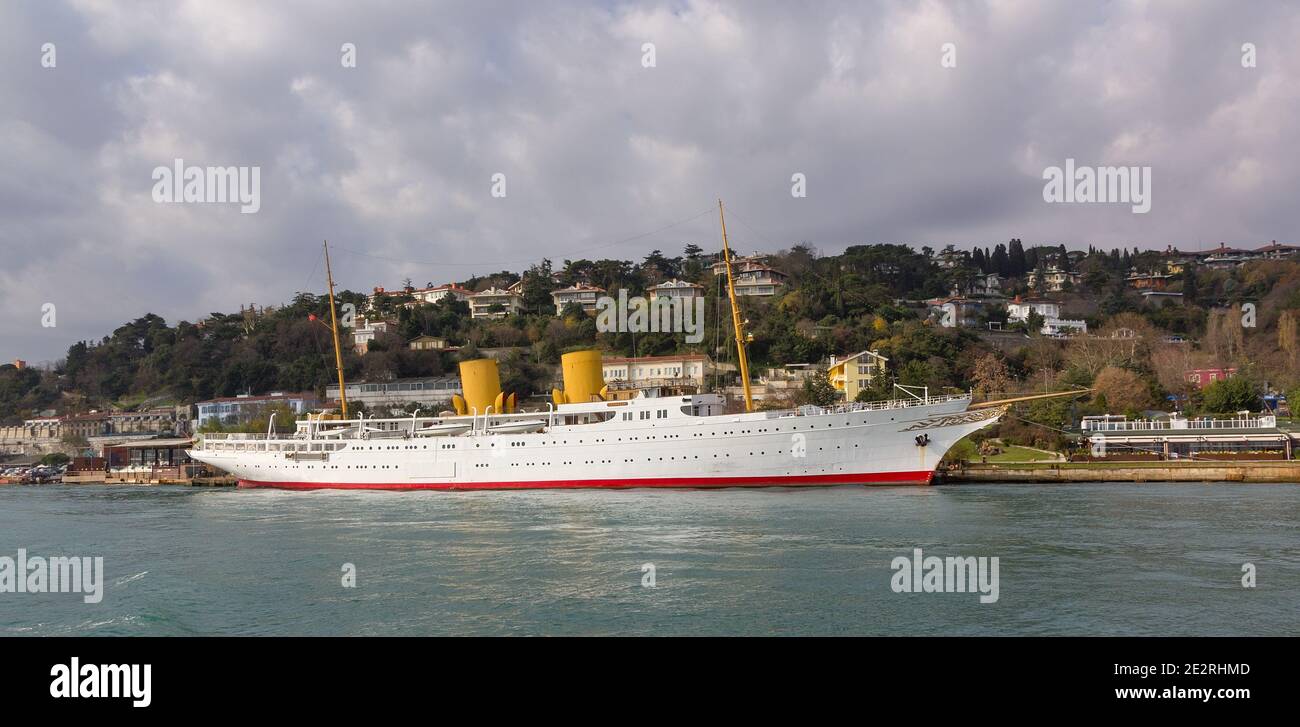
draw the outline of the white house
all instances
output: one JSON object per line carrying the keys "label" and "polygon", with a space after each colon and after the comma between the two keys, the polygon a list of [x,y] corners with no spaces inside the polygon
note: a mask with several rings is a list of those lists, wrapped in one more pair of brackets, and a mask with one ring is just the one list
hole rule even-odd
{"label": "white house", "polygon": [[417,302],[435,304],[444,299],[450,297],[463,302],[467,302],[474,295],[472,291],[452,284],[413,290],[411,294]]}
{"label": "white house", "polygon": [[1060,304],[1053,301],[1042,299],[1035,299],[1023,300],[1018,296],[1007,304],[1008,320],[1012,322],[1020,322],[1027,321],[1031,312],[1035,312],[1047,319],[1060,319]]}
{"label": "white house", "polygon": [[1044,335],[1060,337],[1076,334],[1087,334],[1087,323],[1083,320],[1069,319],[1047,318],[1039,331]]}
{"label": "white house", "polygon": [[747,265],[739,272],[733,271],[735,293],[739,296],[748,296],[763,297],[776,295],[785,286],[788,276],[784,273],[773,268],[761,265]]}
{"label": "white house", "polygon": [[372,294],[368,296],[367,310],[373,310],[382,296],[398,296],[404,294],[410,295],[413,299],[403,304],[405,307],[412,308],[425,303],[434,304],[449,296],[460,301],[468,301],[473,294],[470,290],[451,284],[439,286],[431,286],[419,289],[408,287],[396,292],[386,290],[382,287],[375,287]]}
{"label": "white house", "polygon": [[520,294],[512,289],[503,289],[491,287],[483,291],[474,294],[470,299],[471,317],[477,319],[481,318],[490,319],[519,314],[522,309],[522,299]]}
{"label": "white house", "polygon": [[602,363],[602,372],[605,381],[612,386],[616,384],[658,385],[687,383],[697,386],[704,386],[706,379],[706,375],[712,372],[711,363],[708,356],[700,354],[684,354],[682,355],[629,358],[619,357],[603,358]]}
{"label": "white house", "polygon": [[551,294],[555,307],[557,316],[562,315],[564,308],[571,304],[579,305],[584,311],[590,312],[595,311],[597,300],[606,293],[605,289],[584,283],[579,283],[571,287],[555,290]]}
{"label": "white house", "polygon": [[354,350],[361,355],[366,354],[371,341],[379,334],[395,332],[397,325],[396,321],[384,319],[371,319],[358,317],[356,321],[358,325],[353,328],[353,336]]}
{"label": "white house", "polygon": [[648,295],[651,302],[661,299],[674,299],[691,300],[695,298],[704,296],[704,288],[700,285],[675,279],[671,279],[650,288]]}

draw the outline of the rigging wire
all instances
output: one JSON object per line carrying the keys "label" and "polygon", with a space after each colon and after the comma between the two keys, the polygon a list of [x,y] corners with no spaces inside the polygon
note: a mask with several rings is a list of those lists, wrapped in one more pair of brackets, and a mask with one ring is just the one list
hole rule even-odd
{"label": "rigging wire", "polygon": [[720,337],[722,328],[721,319],[721,276],[714,275],[718,283],[717,288],[718,288],[715,299],[715,346],[713,354],[717,360],[713,368],[713,392],[719,393],[718,386],[718,382],[721,347]]}

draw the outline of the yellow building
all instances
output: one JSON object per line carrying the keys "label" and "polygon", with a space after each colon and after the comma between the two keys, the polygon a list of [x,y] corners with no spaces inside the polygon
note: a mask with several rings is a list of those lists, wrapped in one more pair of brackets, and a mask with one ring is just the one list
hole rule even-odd
{"label": "yellow building", "polygon": [[877,376],[884,376],[888,359],[873,351],[863,351],[842,359],[832,356],[827,372],[828,379],[834,388],[843,394],[845,402],[855,401],[859,391],[870,387]]}

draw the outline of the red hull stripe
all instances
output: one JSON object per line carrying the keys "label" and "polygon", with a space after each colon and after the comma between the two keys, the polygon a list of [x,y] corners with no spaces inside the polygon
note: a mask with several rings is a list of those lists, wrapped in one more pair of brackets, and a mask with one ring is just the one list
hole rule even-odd
{"label": "red hull stripe", "polygon": [[561,480],[521,482],[454,482],[352,483],[276,482],[239,480],[239,487],[306,490],[315,489],[430,490],[494,490],[605,488],[702,488],[725,487],[806,486],[819,486],[843,484],[893,484],[928,485],[932,482],[933,471],[781,476],[682,477],[662,478]]}

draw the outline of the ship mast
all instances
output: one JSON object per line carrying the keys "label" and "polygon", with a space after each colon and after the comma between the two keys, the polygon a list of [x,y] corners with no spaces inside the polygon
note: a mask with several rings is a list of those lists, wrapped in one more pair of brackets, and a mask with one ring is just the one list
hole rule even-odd
{"label": "ship mast", "polygon": [[718,203],[727,276],[728,290],[737,347],[739,371],[743,390],[746,412],[753,412],[753,406],[745,347],[746,337],[737,302],[734,286],[734,282],[722,200],[720,198]]}
{"label": "ship mast", "polygon": [[331,331],[333,335],[333,341],[339,387],[339,393],[341,405],[342,418],[346,420],[348,415],[343,368],[342,365],[341,350],[338,331],[338,324],[335,306],[334,293],[334,288],[327,241],[324,241],[324,250],[327,273],[331,319]]}

